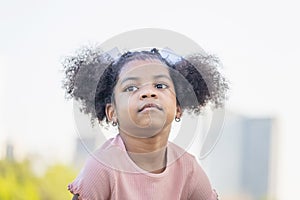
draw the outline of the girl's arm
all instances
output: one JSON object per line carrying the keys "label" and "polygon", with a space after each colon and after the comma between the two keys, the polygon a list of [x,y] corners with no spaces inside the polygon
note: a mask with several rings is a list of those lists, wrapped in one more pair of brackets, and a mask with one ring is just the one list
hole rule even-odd
{"label": "girl's arm", "polygon": [[[78,200],[87,199],[91,200],[96,199],[110,199],[111,191],[110,182],[113,181],[113,176],[110,168],[108,168],[98,161],[97,158],[90,156],[87,160],[84,167],[74,181],[68,185],[68,189],[73,195],[72,200]],[[93,154],[96,155],[98,154]]]}
{"label": "girl's arm", "polygon": [[189,199],[192,200],[218,200],[218,196],[215,190],[212,189],[211,184],[208,178],[208,177],[202,168],[197,162],[195,159],[193,165],[194,171],[194,173],[191,180],[191,194]]}
{"label": "girl's arm", "polygon": [[75,194],[72,199],[73,200],[79,200],[79,195],[77,194]]}

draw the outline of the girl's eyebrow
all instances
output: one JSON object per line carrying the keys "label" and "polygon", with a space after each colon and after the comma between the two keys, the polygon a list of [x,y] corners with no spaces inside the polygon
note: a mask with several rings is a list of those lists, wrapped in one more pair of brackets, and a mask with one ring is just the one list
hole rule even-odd
{"label": "girl's eyebrow", "polygon": [[[121,81],[121,85],[122,84],[127,81],[132,80],[136,81],[141,79],[138,77],[128,77],[124,79]],[[169,76],[161,74],[162,75],[157,75],[153,76],[154,79],[165,78],[171,81],[171,78]]]}
{"label": "girl's eyebrow", "polygon": [[137,77],[128,77],[124,79],[121,81],[121,85],[122,84],[127,81],[132,80],[136,80],[134,81],[141,79]]}
{"label": "girl's eyebrow", "polygon": [[160,75],[156,75],[155,74],[154,79],[165,78],[170,80],[171,81],[172,81],[170,77],[166,75],[162,74]]}

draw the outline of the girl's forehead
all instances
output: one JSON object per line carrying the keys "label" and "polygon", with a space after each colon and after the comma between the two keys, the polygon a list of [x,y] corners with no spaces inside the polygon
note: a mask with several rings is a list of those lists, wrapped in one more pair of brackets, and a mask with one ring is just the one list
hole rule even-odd
{"label": "girl's forehead", "polygon": [[165,73],[169,74],[168,67],[167,65],[158,60],[153,60],[155,59],[151,60],[137,60],[131,61],[125,64],[120,71],[119,76],[119,78],[123,76],[126,76],[136,74],[141,74],[139,73],[145,74],[149,74],[149,75],[154,73],[165,74]]}

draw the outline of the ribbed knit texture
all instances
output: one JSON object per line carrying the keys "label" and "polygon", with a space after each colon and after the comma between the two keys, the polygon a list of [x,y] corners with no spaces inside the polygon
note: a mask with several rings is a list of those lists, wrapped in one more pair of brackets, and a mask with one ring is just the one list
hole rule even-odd
{"label": "ribbed knit texture", "polygon": [[157,174],[147,172],[138,167],[129,157],[127,153],[122,138],[118,135],[114,138],[109,140],[91,155],[88,159],[84,167],[76,179],[67,187],[72,194],[79,194],[79,199],[86,200],[106,200],[110,199],[115,200],[217,200],[217,195],[212,189],[208,178],[194,157],[173,143],[169,142],[167,149],[167,166],[163,173]]}

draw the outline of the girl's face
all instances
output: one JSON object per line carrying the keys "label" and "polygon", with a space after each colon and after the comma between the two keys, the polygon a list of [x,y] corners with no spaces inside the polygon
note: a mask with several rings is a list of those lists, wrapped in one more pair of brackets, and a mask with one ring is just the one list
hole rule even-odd
{"label": "girl's face", "polygon": [[122,68],[119,74],[119,78],[114,90],[114,96],[115,104],[107,106],[107,112],[113,121],[117,121],[119,125],[119,129],[121,133],[129,134],[136,137],[150,137],[163,132],[170,133],[171,124],[175,117],[176,113],[179,114],[180,109],[176,104],[176,97],[174,85],[169,73],[168,67],[157,60],[144,60],[146,61],[136,60],[128,63]]}

